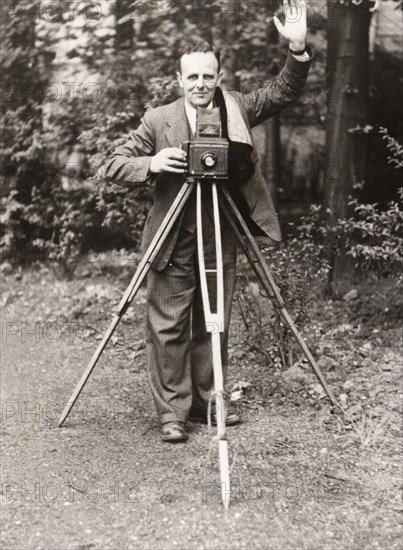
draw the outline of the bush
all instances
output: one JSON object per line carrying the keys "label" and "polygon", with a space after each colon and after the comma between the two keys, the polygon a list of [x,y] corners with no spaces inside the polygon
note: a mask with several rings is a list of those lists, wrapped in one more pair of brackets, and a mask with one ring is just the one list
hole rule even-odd
{"label": "bush", "polygon": [[384,211],[380,210],[377,205],[367,204],[359,204],[356,200],[350,203],[354,209],[354,216],[347,220],[339,222],[341,234],[346,236],[345,245],[349,256],[354,258],[356,267],[367,272],[371,271],[378,276],[385,276],[401,272],[403,267],[403,189],[399,189],[399,200],[390,202]]}
{"label": "bush", "polygon": [[[129,192],[125,189],[99,181],[92,177],[109,152],[127,138],[122,134],[137,118],[131,111],[119,112],[114,115],[102,114],[91,114],[86,124],[91,129],[83,131],[80,137],[82,154],[86,160],[80,163],[62,165],[50,159],[56,158],[54,142],[59,146],[61,138],[66,148],[72,140],[70,119],[77,116],[73,109],[62,109],[60,116],[54,116],[46,133],[42,129],[40,122],[41,109],[37,106],[28,112],[23,108],[6,113],[3,120],[9,147],[2,147],[3,173],[3,194],[1,198],[0,241],[2,259],[12,258],[17,262],[27,262],[37,259],[47,259],[65,276],[72,277],[80,255],[89,249],[100,250],[117,246],[131,248],[138,246],[149,201],[149,191]],[[53,133],[59,126],[67,129],[62,137],[57,138]]]}
{"label": "bush", "polygon": [[[317,244],[322,258],[327,261],[342,253],[354,259],[355,266],[359,271],[370,272],[379,277],[391,275],[401,271],[403,267],[403,188],[399,188],[396,200],[390,201],[383,210],[376,204],[361,203],[356,199],[350,199],[349,205],[351,210],[350,218],[338,221],[333,225],[327,225],[321,206],[312,206],[309,215],[303,218],[298,228],[299,237]],[[403,168],[403,147],[387,133],[386,129],[380,129],[388,150],[388,162],[398,169]]]}
{"label": "bush", "polygon": [[0,123],[3,129],[0,150],[1,180],[0,248],[2,257],[15,256],[30,243],[30,226],[25,217],[25,213],[30,204],[34,187],[41,185],[43,175],[47,169],[48,163],[48,154],[41,123],[41,108],[29,102],[26,106],[7,111],[1,118]]}
{"label": "bush", "polygon": [[[327,278],[329,267],[326,261],[322,257],[322,249],[309,237],[301,238],[295,237],[284,246],[277,249],[266,252],[266,258],[276,283],[284,300],[286,308],[291,315],[296,326],[304,334],[308,340],[316,340],[321,330],[319,325],[312,326],[312,312],[323,282]],[[246,284],[240,285],[237,291],[237,301],[241,317],[245,325],[247,337],[245,343],[251,351],[255,351],[269,364],[276,370],[289,368],[302,359],[302,355],[293,335],[285,324],[274,305],[268,299],[263,302],[261,298],[264,294],[260,289],[259,285],[246,278]]]}
{"label": "bush", "polygon": [[[362,204],[355,200],[351,200],[352,213],[348,219],[339,221],[331,226],[327,225],[321,206],[312,205],[309,215],[303,217],[295,232],[295,236],[285,246],[269,253],[267,259],[286,305],[298,329],[303,333],[305,327],[309,325],[309,330],[305,335],[308,341],[312,338],[316,339],[322,328],[318,325],[311,326],[312,317],[311,312],[317,297],[326,292],[331,259],[342,252],[354,259],[356,268],[366,273],[370,272],[379,278],[403,272],[403,188],[400,188],[397,201],[391,201],[383,211],[375,204]],[[236,293],[239,310],[247,332],[245,343],[251,350],[256,352],[277,371],[295,365],[296,349],[294,338],[279,316],[275,308],[267,302],[262,307],[261,292],[256,284],[247,279],[246,285],[241,286]],[[390,136],[384,128],[381,132],[387,144],[389,162],[399,169],[403,168],[403,147]],[[398,282],[403,280],[402,275]]]}

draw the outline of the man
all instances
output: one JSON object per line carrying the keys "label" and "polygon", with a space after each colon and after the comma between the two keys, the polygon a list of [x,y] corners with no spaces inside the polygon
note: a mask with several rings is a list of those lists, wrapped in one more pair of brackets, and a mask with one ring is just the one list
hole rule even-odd
{"label": "man", "polygon": [[[180,148],[195,132],[197,107],[219,107],[224,136],[229,139],[229,189],[252,230],[274,242],[282,240],[277,217],[259,166],[250,132],[251,128],[273,116],[301,94],[307,77],[311,56],[305,44],[306,30],[306,6],[302,0],[297,4],[284,0],[285,24],[274,18],[277,29],[291,44],[286,64],[278,78],[266,87],[249,94],[235,92],[223,94],[219,86],[222,78],[219,56],[207,42],[191,43],[179,60],[178,81],[184,97],[170,104],[146,112],[137,130],[132,132],[127,143],[114,151],[103,166],[103,178],[130,187],[147,184],[155,186],[154,201],[146,221],[143,237],[143,251],[147,248],[186,178],[187,170],[186,153]],[[184,424],[189,419],[206,419],[207,404],[214,386],[209,336],[205,328],[197,263],[195,200],[192,196],[189,202],[154,262],[147,279],[147,347],[149,380],[161,426],[162,441],[176,442],[188,440]],[[222,242],[225,286],[224,291],[225,328],[222,337],[222,359],[225,379],[227,367],[227,342],[232,300],[235,286],[236,241],[229,227],[222,223]],[[206,232],[205,242],[209,242],[209,232],[213,231],[210,200],[206,195],[203,204],[203,226]],[[235,410],[228,408],[226,425],[239,423],[239,417]],[[214,259],[214,250],[205,250],[206,268]]]}

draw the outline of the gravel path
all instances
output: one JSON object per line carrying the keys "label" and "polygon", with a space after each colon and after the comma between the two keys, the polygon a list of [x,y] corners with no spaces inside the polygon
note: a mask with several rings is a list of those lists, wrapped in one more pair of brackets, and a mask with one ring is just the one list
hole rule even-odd
{"label": "gravel path", "polygon": [[[330,411],[326,400],[293,399],[293,387],[281,400],[270,396],[263,400],[266,385],[253,392],[267,372],[250,361],[235,360],[230,381],[246,380],[251,382],[251,393],[243,405],[243,424],[229,429],[233,491],[231,507],[226,513],[221,505],[216,447],[208,454],[211,439],[206,426],[190,424],[190,440],[181,446],[161,443],[146,378],[143,326],[145,303],[142,293],[126,316],[116,339],[103,356],[65,427],[57,428],[59,415],[90,357],[127,280],[115,282],[110,275],[87,276],[70,282],[58,281],[45,270],[8,276],[2,295],[2,536],[3,548],[12,550],[169,549],[344,549],[401,549],[402,504],[400,498],[401,468],[396,405],[399,401],[399,356],[396,349],[377,349],[377,353],[392,355],[393,368],[382,372],[374,362],[365,379],[381,377],[390,390],[388,403],[383,407],[391,416],[373,446],[365,442],[365,436],[382,425],[376,417],[368,428],[362,422],[349,429]],[[234,343],[234,358],[239,351]]]}

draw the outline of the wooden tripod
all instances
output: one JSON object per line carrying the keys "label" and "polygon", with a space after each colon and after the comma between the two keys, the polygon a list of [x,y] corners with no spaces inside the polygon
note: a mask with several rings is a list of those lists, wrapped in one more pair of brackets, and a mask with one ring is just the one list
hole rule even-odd
{"label": "wooden tripod", "polygon": [[139,265],[115,312],[102,340],[98,346],[60,417],[59,426],[63,425],[77,400],[118,324],[134,298],[171,230],[186,204],[197,183],[198,252],[203,302],[207,330],[212,336],[213,361],[217,414],[217,437],[219,446],[223,504],[228,508],[230,494],[228,458],[228,449],[225,431],[225,406],[220,341],[220,334],[224,323],[223,306],[223,271],[221,254],[216,254],[217,300],[217,313],[211,312],[204,266],[203,241],[201,223],[201,186],[211,184],[213,202],[216,249],[221,251],[221,239],[219,217],[219,208],[223,212],[263,287],[284,321],[291,331],[333,405],[342,410],[320,369],[288,312],[268,266],[255,240],[230,195],[224,182],[202,182],[189,177],[182,187]]}

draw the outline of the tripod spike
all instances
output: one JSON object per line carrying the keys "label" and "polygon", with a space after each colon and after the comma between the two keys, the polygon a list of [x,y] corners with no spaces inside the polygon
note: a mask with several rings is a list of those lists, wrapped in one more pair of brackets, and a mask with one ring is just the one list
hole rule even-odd
{"label": "tripod spike", "polygon": [[218,441],[219,451],[220,473],[221,485],[221,493],[222,501],[226,510],[229,508],[231,494],[230,479],[229,465],[228,450],[228,441],[225,439],[221,439]]}

